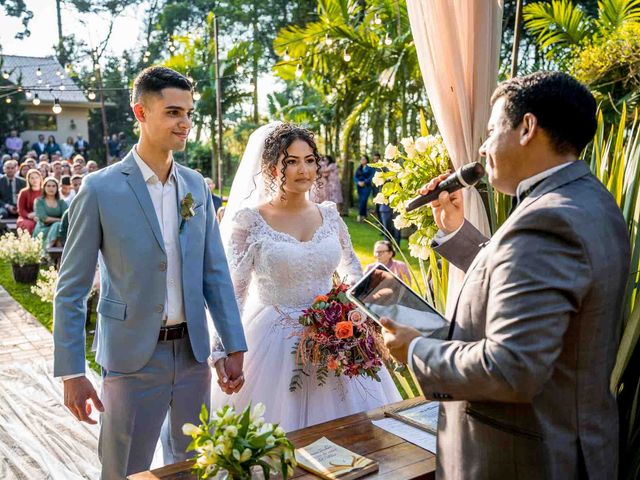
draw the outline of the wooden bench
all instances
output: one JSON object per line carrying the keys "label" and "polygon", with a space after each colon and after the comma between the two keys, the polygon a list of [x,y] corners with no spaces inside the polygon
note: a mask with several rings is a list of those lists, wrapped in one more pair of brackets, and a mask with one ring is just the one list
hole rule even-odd
{"label": "wooden bench", "polygon": [[56,270],[59,270],[61,258],[63,250],[63,247],[59,247],[55,246],[56,247],[47,247],[46,252],[54,263],[55,265]]}
{"label": "wooden bench", "polygon": [[7,218],[3,219],[0,219],[0,233],[9,232],[15,232],[17,229],[17,219],[15,218]]}

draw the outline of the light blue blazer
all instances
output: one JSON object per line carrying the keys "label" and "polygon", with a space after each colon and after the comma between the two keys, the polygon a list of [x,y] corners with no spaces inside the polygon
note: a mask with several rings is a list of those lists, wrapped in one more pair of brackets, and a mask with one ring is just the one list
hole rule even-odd
{"label": "light blue blazer", "polygon": [[[101,290],[98,306],[97,361],[104,369],[126,373],[137,371],[149,361],[156,346],[162,322],[166,291],[166,254],[159,224],[146,184],[133,156],[130,152],[121,162],[87,176],[69,211],[69,232],[62,258],[54,306],[54,377],[85,372],[85,323],[86,305],[100,251]],[[190,340],[195,358],[200,362],[206,361],[211,351],[205,308],[209,309],[218,334],[226,352],[247,351],[245,338],[209,189],[200,173],[176,164],[178,214],[180,214],[180,201],[190,192],[194,200],[195,216],[186,221],[179,236],[182,264],[183,299]]]}

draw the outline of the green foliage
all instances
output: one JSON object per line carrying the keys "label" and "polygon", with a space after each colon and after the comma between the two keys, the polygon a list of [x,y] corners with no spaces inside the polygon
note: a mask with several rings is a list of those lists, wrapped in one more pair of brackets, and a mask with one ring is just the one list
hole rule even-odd
{"label": "green foliage", "polygon": [[523,17],[527,31],[534,36],[539,47],[545,51],[548,59],[562,69],[567,69],[592,89],[603,105],[605,118],[613,121],[623,102],[634,105],[639,98],[638,61],[640,57],[640,44],[638,37],[640,30],[640,0],[599,0],[596,15],[589,15],[581,5],[568,0],[552,0],[552,2],[537,2],[526,5],[523,11]]}

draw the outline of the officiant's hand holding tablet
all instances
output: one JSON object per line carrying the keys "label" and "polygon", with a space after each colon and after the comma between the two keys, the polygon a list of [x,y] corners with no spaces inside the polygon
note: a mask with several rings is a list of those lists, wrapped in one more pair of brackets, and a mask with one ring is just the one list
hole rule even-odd
{"label": "officiant's hand holding tablet", "polygon": [[[392,354],[399,362],[406,363],[407,359],[407,348],[400,345],[409,344],[412,339],[419,336],[444,340],[449,338],[451,324],[429,304],[400,279],[382,264],[378,264],[347,292],[348,298],[366,312],[368,316],[385,328],[385,338]],[[397,343],[398,349],[393,348]],[[391,337],[400,337],[396,339]]]}

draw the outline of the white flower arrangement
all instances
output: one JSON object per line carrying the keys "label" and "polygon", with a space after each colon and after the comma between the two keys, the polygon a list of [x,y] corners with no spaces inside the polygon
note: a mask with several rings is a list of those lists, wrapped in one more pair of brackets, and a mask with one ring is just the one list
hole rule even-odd
{"label": "white flower arrangement", "polygon": [[31,287],[31,292],[39,297],[44,303],[53,303],[58,277],[58,273],[52,265],[48,270],[40,270],[40,277],[35,285]]}
{"label": "white flower arrangement", "polygon": [[200,416],[201,425],[197,426],[190,423],[184,424],[182,428],[183,433],[193,439],[186,451],[196,451],[194,470],[200,479],[215,478],[220,471],[226,471],[231,479],[250,479],[253,467],[261,469],[264,479],[269,480],[271,473],[279,472],[285,480],[293,475],[296,462],[294,455],[294,448],[281,427],[264,421],[265,406],[259,402],[252,410],[250,405],[240,413],[236,413],[233,407],[226,405],[216,410],[210,420],[203,404]]}
{"label": "white flower arrangement", "polygon": [[431,237],[435,234],[436,229],[430,208],[425,207],[407,213],[405,206],[408,201],[416,195],[416,191],[430,180],[448,169],[450,160],[442,139],[439,135],[432,135],[423,131],[423,135],[414,140],[413,137],[403,138],[400,142],[404,151],[403,155],[395,145],[387,145],[385,152],[385,160],[370,165],[378,170],[373,179],[373,183],[380,188],[380,192],[374,199],[374,203],[388,205],[398,214],[394,219],[394,226],[399,229],[415,226],[416,230],[409,238],[409,249],[412,256],[425,260],[429,260],[430,250],[429,245]]}
{"label": "white flower arrangement", "polygon": [[36,237],[32,237],[27,230],[18,229],[16,234],[10,232],[0,237],[0,259],[9,263],[21,266],[35,264],[39,264],[42,253],[42,233]]}

